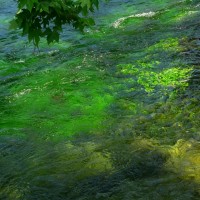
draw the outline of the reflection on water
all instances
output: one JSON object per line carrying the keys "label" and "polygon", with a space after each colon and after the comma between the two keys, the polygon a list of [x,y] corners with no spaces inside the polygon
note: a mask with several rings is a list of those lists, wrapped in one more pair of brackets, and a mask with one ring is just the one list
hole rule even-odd
{"label": "reflection on water", "polygon": [[156,15],[156,13],[155,12],[151,12],[151,11],[147,13],[141,13],[133,15],[127,16],[128,17],[123,17],[115,21],[112,25],[114,28],[118,28],[124,21],[130,18],[134,18],[147,17],[152,17]]}
{"label": "reflection on water", "polygon": [[199,22],[198,1],[126,1],[113,0],[107,3],[101,3],[100,10],[95,13],[97,25],[87,30],[83,35],[73,31],[70,27],[66,27],[60,43],[49,47],[42,41],[39,54],[33,54],[33,47],[27,43],[25,38],[20,38],[17,32],[8,30],[9,20],[16,9],[12,1],[0,0],[1,6],[0,11],[0,45],[4,48],[0,49],[0,180],[0,199],[17,200],[23,200],[104,199],[116,200],[121,199],[172,199],[200,199],[199,188],[200,181],[199,172],[200,137],[199,122],[200,117],[199,94],[200,73],[199,62]]}

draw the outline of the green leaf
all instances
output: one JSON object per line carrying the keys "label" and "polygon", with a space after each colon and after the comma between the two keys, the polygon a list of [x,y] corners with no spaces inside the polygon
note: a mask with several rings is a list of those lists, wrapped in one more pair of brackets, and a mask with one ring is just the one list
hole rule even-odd
{"label": "green leaf", "polygon": [[88,9],[91,7],[91,1],[89,0],[80,0],[81,6],[84,7],[86,6]]}
{"label": "green leaf", "polygon": [[85,17],[86,16],[88,15],[88,11],[87,6],[84,6],[82,9],[82,13]]}
{"label": "green leaf", "polygon": [[34,36],[34,32],[32,31],[31,30],[28,34],[28,37],[29,43],[33,40]]}
{"label": "green leaf", "polygon": [[48,44],[49,44],[55,41],[58,42],[59,42],[59,33],[58,32],[54,30],[54,31],[49,32],[47,36],[47,40]]}
{"label": "green leaf", "polygon": [[41,5],[42,10],[48,13],[49,13],[49,3],[47,2],[42,2]]}
{"label": "green leaf", "polygon": [[19,26],[17,22],[16,23],[16,19],[12,19],[14,20],[10,21],[9,29],[17,29]]}
{"label": "green leaf", "polygon": [[93,0],[93,4],[96,6],[97,10],[99,6],[99,1],[97,0]]}
{"label": "green leaf", "polygon": [[34,41],[36,46],[38,47],[38,46],[40,39],[39,35],[37,34],[35,34],[34,37]]}
{"label": "green leaf", "polygon": [[91,26],[95,25],[95,21],[91,18],[89,18],[87,19],[87,23],[90,27]]}
{"label": "green leaf", "polygon": [[26,6],[27,0],[20,0],[18,4],[18,8],[20,9],[24,8],[25,4]]}

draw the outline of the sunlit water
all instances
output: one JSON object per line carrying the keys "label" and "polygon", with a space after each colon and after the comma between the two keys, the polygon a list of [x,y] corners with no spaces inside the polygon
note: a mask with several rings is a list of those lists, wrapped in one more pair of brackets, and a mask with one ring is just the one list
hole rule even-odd
{"label": "sunlit water", "polygon": [[27,43],[26,38],[21,38],[17,31],[8,30],[9,21],[13,16],[17,6],[13,1],[0,0],[0,114],[1,118],[0,135],[0,200],[61,200],[68,199],[91,200],[95,199],[122,200],[140,200],[144,199],[175,200],[200,199],[200,91],[200,27],[199,23],[200,15],[199,11],[200,5],[198,1],[155,0],[151,1],[127,1],[114,0],[101,4],[100,9],[95,14],[96,26],[85,30],[85,34],[77,33],[70,27],[65,27],[60,43],[49,46],[43,40],[40,46],[40,53],[34,51],[33,45]]}

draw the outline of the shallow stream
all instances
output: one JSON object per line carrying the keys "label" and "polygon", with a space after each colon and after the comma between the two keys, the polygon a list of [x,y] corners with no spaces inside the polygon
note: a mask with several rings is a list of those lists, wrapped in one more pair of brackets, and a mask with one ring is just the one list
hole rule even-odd
{"label": "shallow stream", "polygon": [[15,2],[10,0],[0,0],[0,200],[92,200],[96,199],[105,200],[190,200],[200,200],[200,194],[200,21],[200,1],[179,0],[111,0],[101,5],[94,15],[96,25],[85,30],[84,35],[70,28],[65,26],[60,42],[49,46],[43,40],[40,45],[40,52],[34,50],[33,46],[27,42],[26,38],[20,37],[20,31],[8,30],[9,22],[13,17],[16,10]]}

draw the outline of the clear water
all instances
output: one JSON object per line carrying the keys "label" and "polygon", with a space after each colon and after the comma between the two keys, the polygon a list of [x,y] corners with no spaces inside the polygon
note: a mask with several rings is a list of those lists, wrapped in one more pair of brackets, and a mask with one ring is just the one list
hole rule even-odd
{"label": "clear water", "polygon": [[84,35],[75,31],[70,27],[65,27],[59,44],[47,46],[44,40],[40,46],[40,53],[34,52],[33,46],[27,43],[26,38],[19,37],[19,31],[8,30],[9,22],[17,8],[13,1],[0,0],[0,150],[0,199],[11,200],[58,200],[69,199],[90,200],[97,199],[120,200],[139,199],[187,200],[200,199],[200,119],[200,108],[199,104],[200,96],[200,67],[199,56],[200,50],[199,1],[182,1],[162,0],[144,1],[112,0],[107,3],[102,3],[99,10],[94,15],[96,22],[96,26],[86,30]]}

